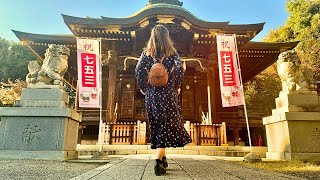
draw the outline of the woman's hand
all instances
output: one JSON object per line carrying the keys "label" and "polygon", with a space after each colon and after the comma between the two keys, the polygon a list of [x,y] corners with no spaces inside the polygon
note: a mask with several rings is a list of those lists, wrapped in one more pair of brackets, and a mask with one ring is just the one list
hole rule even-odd
{"label": "woman's hand", "polygon": [[145,96],[146,93],[144,92],[140,89],[141,94]]}
{"label": "woman's hand", "polygon": [[177,94],[180,95],[181,89],[180,87],[178,90],[177,88]]}

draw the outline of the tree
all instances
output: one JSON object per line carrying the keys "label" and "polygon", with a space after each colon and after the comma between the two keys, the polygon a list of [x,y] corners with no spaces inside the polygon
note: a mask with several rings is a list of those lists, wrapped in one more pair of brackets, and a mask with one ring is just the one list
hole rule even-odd
{"label": "tree", "polygon": [[275,108],[275,99],[278,95],[280,90],[281,90],[281,82],[276,70],[276,66],[272,65],[264,71],[258,75],[252,80],[246,83],[244,87],[245,87],[245,95],[246,103],[248,108],[248,112],[271,112],[271,110]]}
{"label": "tree", "polygon": [[0,106],[12,106],[15,100],[19,99],[21,94],[21,88],[26,87],[26,83],[20,79],[25,79],[28,72],[28,61],[37,59],[35,55],[31,53],[27,47],[14,42],[8,41],[0,37]]}
{"label": "tree", "polygon": [[285,24],[277,29],[270,31],[264,39],[264,41],[271,42],[301,41],[296,48],[296,50],[302,62],[303,70],[310,71],[313,75],[313,82],[320,81],[320,0],[288,0],[286,8],[289,13],[289,17]]}
{"label": "tree", "polygon": [[13,82],[9,80],[8,81],[7,83],[1,82],[0,83],[0,107],[3,106],[11,106],[13,105],[15,100],[17,100],[21,99],[21,92],[22,88],[25,88],[27,84],[26,83],[25,81],[22,81],[18,79]]}
{"label": "tree", "polygon": [[[277,29],[271,30],[263,40],[267,42],[278,42],[301,41],[296,48],[295,48],[302,62],[303,71],[311,72],[313,75],[313,83],[320,80],[320,0],[287,0],[286,9],[289,12],[289,16],[285,24]],[[275,102],[274,100],[278,95],[281,88],[281,83],[276,70],[276,65],[274,64],[254,78],[253,80],[245,84],[245,96],[248,107],[249,110],[263,112],[268,108],[268,112],[275,107]]]}
{"label": "tree", "polygon": [[27,47],[14,42],[11,42],[4,39],[0,38],[0,65],[1,63],[0,70],[0,81],[6,81],[9,79],[24,79],[28,72],[28,61],[35,60],[38,58],[33,54],[31,52]]}

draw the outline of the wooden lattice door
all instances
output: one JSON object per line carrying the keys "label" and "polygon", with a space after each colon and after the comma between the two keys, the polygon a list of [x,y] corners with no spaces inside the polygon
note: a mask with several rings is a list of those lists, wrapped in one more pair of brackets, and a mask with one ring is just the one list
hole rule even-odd
{"label": "wooden lattice door", "polygon": [[201,115],[202,112],[206,113],[207,111],[208,113],[208,98],[207,85],[207,81],[205,80],[197,80],[194,85],[196,87],[195,90],[195,121],[198,122],[202,122]]}
{"label": "wooden lattice door", "polygon": [[135,79],[133,78],[124,78],[121,83],[121,105],[120,118],[123,119],[133,119],[134,115],[134,107],[135,83]]}
{"label": "wooden lattice door", "polygon": [[194,103],[194,84],[193,80],[184,80],[181,88],[182,96],[181,101],[182,99],[182,104],[181,102],[182,108],[182,115],[184,120],[186,120],[193,121],[194,119],[195,112]]}

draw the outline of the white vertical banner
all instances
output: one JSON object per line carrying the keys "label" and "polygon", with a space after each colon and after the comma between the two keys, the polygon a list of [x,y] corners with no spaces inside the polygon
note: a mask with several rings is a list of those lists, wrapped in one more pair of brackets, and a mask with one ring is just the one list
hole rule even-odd
{"label": "white vertical banner", "polygon": [[100,85],[100,70],[101,72],[100,65],[100,41],[93,39],[87,39],[77,38],[77,57],[78,71],[78,75],[79,91],[78,89],[79,97],[79,107],[96,108],[100,108],[100,99],[101,97],[99,93]]}
{"label": "white vertical banner", "polygon": [[243,97],[243,93],[239,77],[238,57],[236,53],[237,46],[235,36],[231,35],[217,35],[217,48],[218,58],[219,70],[220,84],[222,104],[223,107],[230,107],[235,106],[244,105]]}

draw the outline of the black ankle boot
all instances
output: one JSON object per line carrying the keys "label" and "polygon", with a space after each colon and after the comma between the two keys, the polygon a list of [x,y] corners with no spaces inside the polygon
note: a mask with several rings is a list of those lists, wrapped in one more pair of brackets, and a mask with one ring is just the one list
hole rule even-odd
{"label": "black ankle boot", "polygon": [[158,159],[156,159],[156,162],[154,167],[155,175],[158,176],[159,176],[166,173],[166,170],[164,166],[162,161]]}
{"label": "black ankle boot", "polygon": [[168,167],[168,163],[166,157],[164,155],[162,159],[163,165],[166,169]]}

